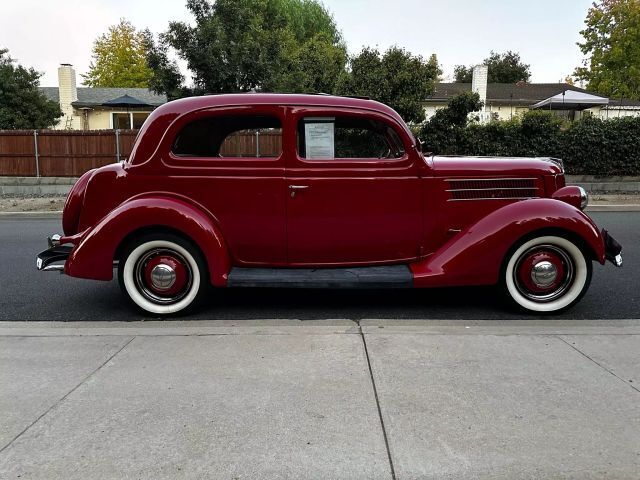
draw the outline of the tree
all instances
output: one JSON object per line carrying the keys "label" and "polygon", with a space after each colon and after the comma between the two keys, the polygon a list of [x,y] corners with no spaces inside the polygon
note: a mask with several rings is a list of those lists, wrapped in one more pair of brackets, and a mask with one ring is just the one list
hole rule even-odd
{"label": "tree", "polygon": [[161,41],[156,41],[152,33],[147,29],[143,33],[147,57],[147,63],[152,72],[149,81],[148,87],[154,92],[166,94],[169,100],[171,100],[189,95],[189,89],[183,86],[184,78],[175,60],[171,60],[169,57],[167,44]]}
{"label": "tree", "polygon": [[0,129],[41,129],[51,127],[62,114],[59,105],[55,102],[48,100],[38,88],[40,74],[32,68],[25,68],[19,65],[9,56],[7,49],[0,49]]}
{"label": "tree", "polygon": [[574,73],[577,79],[586,81],[589,89],[604,95],[640,99],[640,0],[600,0],[589,9],[585,22],[586,27],[580,32],[584,41],[578,44],[583,54],[587,57]]}
{"label": "tree", "polygon": [[389,105],[397,111],[406,121],[418,123],[424,121],[424,100],[433,93],[434,84],[441,73],[435,54],[427,60],[420,56],[414,56],[405,50],[397,47],[391,47],[383,55],[376,49],[366,47],[358,54],[350,59],[350,70],[343,76],[339,90],[341,94],[365,96]]}
{"label": "tree", "polygon": [[423,148],[425,152],[433,152],[442,153],[447,152],[451,145],[455,145],[462,132],[469,123],[471,113],[481,110],[484,105],[477,93],[467,92],[453,97],[448,101],[447,107],[437,110],[435,114],[426,122],[422,126],[419,133],[420,138],[425,142]]}
{"label": "tree", "polygon": [[472,65],[468,67],[464,65],[456,65],[454,68],[454,75],[456,83],[471,83],[472,81],[473,69]]}
{"label": "tree", "polygon": [[84,84],[93,87],[148,87],[152,72],[147,63],[147,39],[144,32],[137,31],[133,25],[125,19],[121,19],[119,24],[109,27],[108,32],[99,36],[94,42],[92,60],[87,74],[82,74]]}
{"label": "tree", "polygon": [[[491,50],[490,56],[484,60],[482,64],[488,66],[488,83],[510,83],[514,84],[520,81],[529,81],[531,76],[530,69],[530,65],[523,63],[519,54],[510,50],[501,54]],[[454,69],[455,81],[458,83],[472,83],[473,66],[456,65]]]}
{"label": "tree", "polygon": [[195,25],[179,22],[171,22],[167,31],[160,36],[160,45],[154,47],[148,57],[150,65],[154,71],[152,85],[154,89],[167,92],[170,85],[175,92],[185,87],[176,88],[177,70],[175,63],[168,60],[168,47],[174,49],[179,57],[185,60],[192,75],[194,87],[192,93],[220,93],[254,91],[273,92],[334,92],[339,78],[344,71],[347,58],[345,45],[332,17],[318,0],[217,0],[211,4],[209,0],[187,0],[187,7],[195,18]]}

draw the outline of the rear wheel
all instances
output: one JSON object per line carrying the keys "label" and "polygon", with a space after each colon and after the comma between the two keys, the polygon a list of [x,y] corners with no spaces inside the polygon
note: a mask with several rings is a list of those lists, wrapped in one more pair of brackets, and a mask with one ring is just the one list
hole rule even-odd
{"label": "rear wheel", "polygon": [[148,234],[134,240],[125,248],[119,263],[118,273],[119,283],[123,292],[136,307],[148,313],[159,316],[184,313],[196,306],[202,298],[206,290],[208,280],[206,264],[200,251],[189,242],[179,236],[170,234]]}
{"label": "rear wheel", "polygon": [[566,238],[555,236],[540,236],[524,242],[508,258],[503,274],[503,285],[507,294],[517,306],[530,312],[553,313],[568,309],[580,300],[587,290],[591,281],[592,265],[578,246]]}

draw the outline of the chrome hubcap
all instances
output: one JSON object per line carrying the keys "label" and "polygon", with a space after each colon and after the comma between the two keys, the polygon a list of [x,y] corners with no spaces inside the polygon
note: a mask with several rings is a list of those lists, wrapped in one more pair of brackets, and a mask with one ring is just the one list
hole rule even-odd
{"label": "chrome hubcap", "polygon": [[533,266],[531,273],[531,278],[535,285],[542,288],[547,287],[551,285],[556,281],[557,277],[557,270],[556,266],[552,263],[548,261],[541,261]]}
{"label": "chrome hubcap", "polygon": [[134,269],[134,278],[139,292],[148,300],[158,304],[172,304],[181,300],[189,291],[192,285],[193,275],[189,262],[180,254],[174,250],[167,248],[156,248],[148,251],[137,260]]}
{"label": "chrome hubcap", "polygon": [[159,264],[154,267],[151,272],[151,280],[152,284],[156,289],[161,290],[167,290],[171,288],[175,283],[176,279],[176,273],[174,269],[169,265],[165,264]]}
{"label": "chrome hubcap", "polygon": [[514,283],[519,292],[529,300],[542,303],[552,301],[564,295],[571,286],[574,280],[574,263],[568,254],[560,247],[549,244],[545,244],[532,247],[523,253],[516,262],[513,272]]}

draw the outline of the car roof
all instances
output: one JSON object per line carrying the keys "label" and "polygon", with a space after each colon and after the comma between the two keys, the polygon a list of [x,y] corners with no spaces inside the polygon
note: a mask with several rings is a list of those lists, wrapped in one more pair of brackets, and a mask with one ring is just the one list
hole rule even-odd
{"label": "car roof", "polygon": [[258,105],[321,106],[341,108],[353,108],[371,110],[386,114],[404,124],[403,120],[396,111],[386,105],[376,101],[360,97],[351,97],[320,94],[292,94],[270,93],[242,93],[236,94],[207,95],[195,97],[189,97],[169,102],[155,110],[159,113],[176,113],[181,114],[197,109],[227,106]]}
{"label": "car roof", "polygon": [[261,93],[244,93],[242,94],[226,94],[189,97],[169,102],[155,109],[144,123],[135,140],[130,157],[130,163],[134,165],[144,163],[151,158],[160,147],[159,138],[164,136],[171,125],[177,118],[190,112],[209,108],[260,105],[305,106],[338,108],[352,108],[382,113],[395,120],[405,132],[409,138],[413,138],[413,134],[397,112],[390,107],[376,101],[362,98],[337,96],[318,94],[283,94]]}

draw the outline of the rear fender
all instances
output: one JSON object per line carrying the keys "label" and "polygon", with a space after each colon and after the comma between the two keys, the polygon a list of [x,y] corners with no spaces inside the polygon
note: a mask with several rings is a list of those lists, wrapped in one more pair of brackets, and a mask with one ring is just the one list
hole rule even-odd
{"label": "rear fender", "polygon": [[411,265],[415,287],[478,285],[492,285],[498,282],[504,258],[512,247],[523,238],[537,231],[548,230],[567,232],[580,239],[591,251],[591,255],[603,265],[605,260],[605,250],[603,237],[592,220],[580,210],[566,203],[552,199],[531,199],[505,205],[457,234],[433,254],[422,261]]}
{"label": "rear fender", "polygon": [[198,207],[181,198],[158,195],[133,198],[125,202],[112,211],[95,226],[84,233],[65,264],[65,273],[74,277],[101,280],[111,280],[113,276],[113,261],[119,247],[125,238],[137,230],[157,227],[173,229],[185,235],[199,247],[206,258],[212,284],[218,286],[224,286],[230,267],[229,254],[220,232],[211,216]]}

